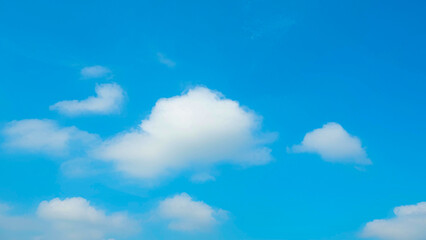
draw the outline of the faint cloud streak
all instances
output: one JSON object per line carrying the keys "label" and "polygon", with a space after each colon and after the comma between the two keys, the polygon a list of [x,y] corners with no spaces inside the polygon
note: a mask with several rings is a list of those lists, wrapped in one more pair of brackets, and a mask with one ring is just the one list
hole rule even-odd
{"label": "faint cloud streak", "polygon": [[162,64],[166,65],[167,67],[172,68],[176,66],[176,62],[168,58],[162,53],[158,52],[157,55],[158,61]]}

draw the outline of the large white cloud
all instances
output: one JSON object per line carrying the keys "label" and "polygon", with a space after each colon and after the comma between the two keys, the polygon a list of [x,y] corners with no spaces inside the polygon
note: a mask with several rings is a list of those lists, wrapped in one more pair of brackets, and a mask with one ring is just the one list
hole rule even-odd
{"label": "large white cloud", "polygon": [[271,141],[271,137],[260,132],[261,118],[251,111],[240,106],[238,102],[224,98],[221,94],[203,87],[197,87],[180,96],[161,99],[157,102],[148,118],[142,121],[138,129],[119,134],[108,140],[94,152],[97,157],[106,160],[113,161],[121,171],[136,177],[145,178],[154,178],[183,170],[193,170],[199,168],[205,168],[214,164],[227,162],[242,165],[254,165],[265,164],[271,160],[270,149],[263,146],[267,141]]}
{"label": "large white cloud", "polygon": [[95,66],[85,67],[80,72],[83,78],[98,78],[107,76],[111,74],[111,70],[106,67],[98,65]]}
{"label": "large white cloud", "polygon": [[121,108],[124,98],[124,92],[119,85],[114,83],[104,84],[96,85],[95,91],[97,96],[92,96],[84,100],[71,100],[61,101],[50,106],[50,110],[55,110],[63,114],[72,116],[86,114],[109,114],[116,113],[120,112]]}
{"label": "large white cloud", "polygon": [[52,240],[62,239],[63,240],[103,240],[110,237],[120,236],[120,238],[134,234],[139,231],[139,223],[128,217],[126,213],[122,212],[107,214],[103,211],[95,208],[84,198],[77,197],[75,198],[69,198],[62,200],[57,198],[49,201],[44,201],[39,204],[36,214],[25,216],[16,216],[0,213],[0,228],[2,228],[7,232],[8,236],[14,239],[29,239]]}
{"label": "large white cloud", "polygon": [[299,153],[307,152],[308,153],[318,153],[325,161],[346,163],[367,164],[371,164],[371,160],[367,156],[366,152],[362,146],[361,141],[355,136],[350,135],[340,124],[334,122],[325,124],[322,128],[316,129],[306,134],[301,144],[293,146],[291,149],[292,152]]}
{"label": "large white cloud", "polygon": [[5,138],[4,144],[7,148],[19,150],[23,150],[33,152],[51,154],[63,154],[69,151],[71,146],[78,145],[89,145],[98,139],[97,135],[92,134],[82,131],[75,127],[60,127],[55,121],[44,119],[27,119],[23,120],[9,122],[3,130],[3,134]]}
{"label": "large white cloud", "polygon": [[372,221],[366,224],[362,232],[362,237],[373,238],[377,238],[383,240],[422,240],[426,239],[426,202],[421,202],[415,205],[411,205],[401,206],[394,208],[395,217],[388,219],[380,219]]}
{"label": "large white cloud", "polygon": [[206,231],[211,229],[215,225],[227,218],[227,212],[220,209],[215,209],[201,201],[194,201],[187,193],[182,193],[166,199],[160,202],[156,213],[161,218],[168,221],[168,227],[173,230],[182,231]]}

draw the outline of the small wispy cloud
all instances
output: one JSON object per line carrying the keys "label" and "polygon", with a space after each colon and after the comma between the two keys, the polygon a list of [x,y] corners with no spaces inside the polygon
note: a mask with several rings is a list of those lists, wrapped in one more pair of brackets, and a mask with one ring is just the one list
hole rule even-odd
{"label": "small wispy cloud", "polygon": [[27,119],[23,120],[9,122],[3,130],[3,135],[5,139],[4,146],[9,149],[29,152],[40,153],[51,155],[62,155],[70,151],[72,146],[74,147],[90,145],[98,140],[98,136],[81,130],[73,126],[71,127],[60,127],[55,121],[46,119]]}
{"label": "small wispy cloud", "polygon": [[92,78],[99,78],[104,77],[111,76],[111,72],[112,73],[110,69],[106,67],[98,65],[94,66],[84,67],[80,72],[82,77],[87,79]]}
{"label": "small wispy cloud", "polygon": [[191,180],[192,182],[197,183],[201,183],[209,181],[214,181],[216,180],[214,176],[208,173],[197,173],[193,175],[192,174]]}
{"label": "small wispy cloud", "polygon": [[162,53],[158,52],[157,55],[158,61],[163,64],[171,68],[175,67],[176,66],[176,62],[168,58]]}
{"label": "small wispy cloud", "polygon": [[124,92],[118,84],[112,83],[110,84],[103,84],[97,85],[95,89],[96,95],[83,100],[71,100],[61,101],[51,106],[50,105],[50,110],[55,110],[61,113],[66,115],[73,116],[85,114],[108,114],[121,112],[120,111],[124,97]]}

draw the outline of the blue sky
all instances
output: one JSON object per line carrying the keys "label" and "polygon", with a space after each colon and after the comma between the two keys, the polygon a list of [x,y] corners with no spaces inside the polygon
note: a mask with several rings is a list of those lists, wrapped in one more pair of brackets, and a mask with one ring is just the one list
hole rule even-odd
{"label": "blue sky", "polygon": [[[426,151],[424,147],[426,132],[426,71],[424,67],[426,52],[426,4],[421,1],[174,1],[1,1],[0,6],[0,69],[1,73],[0,102],[1,145],[0,156],[0,239],[55,239],[59,234],[66,240],[153,239],[342,240],[368,239],[389,240],[426,239]],[[74,229],[82,234],[72,235]]]}

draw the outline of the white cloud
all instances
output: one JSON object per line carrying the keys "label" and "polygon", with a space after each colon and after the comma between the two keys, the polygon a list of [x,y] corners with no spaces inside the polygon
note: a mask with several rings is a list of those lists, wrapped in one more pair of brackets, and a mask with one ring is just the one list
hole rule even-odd
{"label": "white cloud", "polygon": [[81,72],[82,77],[87,78],[98,78],[107,76],[111,74],[110,68],[109,70],[108,68],[101,66],[97,65],[95,66],[85,67],[81,70],[80,74]]}
{"label": "white cloud", "polygon": [[326,123],[322,128],[316,129],[306,134],[301,144],[293,146],[291,149],[292,152],[299,153],[307,152],[308,153],[318,153],[325,161],[346,163],[367,164],[371,164],[371,160],[367,158],[367,154],[361,144],[361,141],[356,137],[351,135],[343,129],[343,127],[337,123]]}
{"label": "white cloud", "polygon": [[163,54],[161,53],[157,53],[157,57],[159,62],[171,68],[174,67],[175,67],[176,63],[172,60],[168,58]]}
{"label": "white cloud", "polygon": [[51,106],[50,105],[50,110],[55,110],[63,114],[72,116],[86,114],[104,114],[119,113],[124,99],[124,92],[118,84],[112,83],[110,84],[105,84],[97,85],[95,89],[96,96],[92,96],[84,100],[73,100],[61,101]]}
{"label": "white cloud", "polygon": [[42,218],[52,220],[82,221],[83,222],[99,222],[106,221],[106,217],[104,213],[92,207],[87,200],[79,197],[74,198],[69,198],[62,200],[58,198],[48,201],[44,201],[40,203],[37,211],[37,215]]}
{"label": "white cloud", "polygon": [[69,198],[62,200],[56,198],[49,201],[44,201],[39,204],[36,214],[27,216],[17,216],[2,214],[0,212],[0,228],[3,228],[14,239],[21,239],[16,236],[22,236],[23,239],[58,240],[56,239],[69,240],[104,240],[107,236],[110,237],[118,236],[122,237],[137,233],[139,229],[138,223],[134,220],[128,217],[126,213],[115,213],[108,215],[103,211],[95,208],[85,199],[77,197],[75,198]]}
{"label": "white cloud", "polygon": [[81,144],[86,145],[96,141],[98,137],[95,135],[80,130],[73,126],[71,127],[61,127],[57,125],[55,121],[44,119],[43,120],[37,119],[27,119],[23,120],[9,122],[6,126],[3,131],[5,138],[5,147],[18,150],[24,150],[32,152],[51,154],[63,154],[69,151],[70,147],[76,145]]}
{"label": "white cloud", "polygon": [[381,219],[372,221],[366,224],[362,232],[361,236],[368,238],[377,238],[383,240],[422,240],[426,239],[426,202],[421,202],[415,205],[410,205],[402,206],[394,208],[395,217],[388,219]]}
{"label": "white cloud", "polygon": [[95,152],[96,157],[114,162],[119,170],[135,177],[146,178],[155,178],[180,171],[207,167],[213,164],[224,163],[232,163],[242,165],[256,165],[265,164],[271,160],[270,149],[263,146],[268,141],[272,141],[264,136],[258,137],[261,123],[260,118],[253,112],[240,106],[238,102],[224,98],[221,94],[202,87],[197,87],[180,96],[162,99],[157,102],[148,118],[142,121],[138,129],[120,134],[105,142],[102,147],[98,148]]}
{"label": "white cloud", "polygon": [[81,178],[98,175],[101,174],[108,172],[108,169],[105,169],[105,166],[100,165],[95,163],[102,163],[98,161],[93,161],[92,159],[84,157],[77,157],[70,160],[68,160],[62,163],[60,167],[62,174],[63,174],[68,177],[73,178]]}
{"label": "white cloud", "polygon": [[168,227],[173,230],[182,231],[205,231],[211,229],[215,225],[227,218],[227,212],[220,209],[215,210],[210,206],[201,201],[194,201],[187,193],[182,193],[161,201],[156,212],[160,218],[168,221]]}

